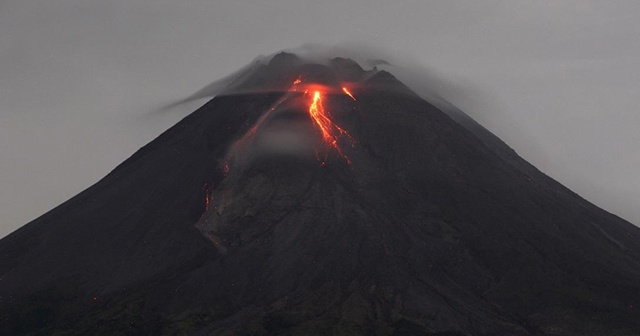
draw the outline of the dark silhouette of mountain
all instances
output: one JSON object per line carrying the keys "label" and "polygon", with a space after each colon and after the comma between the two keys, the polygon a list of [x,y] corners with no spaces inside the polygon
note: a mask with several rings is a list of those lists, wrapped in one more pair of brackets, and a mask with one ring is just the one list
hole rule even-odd
{"label": "dark silhouette of mountain", "polygon": [[233,80],[233,94],[220,94],[134,154],[95,185],[0,241],[0,333],[7,335],[640,335],[640,229],[594,206],[525,162],[501,141],[459,111],[445,113],[419,97],[387,72],[363,69],[352,60],[336,58],[325,65],[308,63],[292,54],[279,54],[268,62],[249,67]]}

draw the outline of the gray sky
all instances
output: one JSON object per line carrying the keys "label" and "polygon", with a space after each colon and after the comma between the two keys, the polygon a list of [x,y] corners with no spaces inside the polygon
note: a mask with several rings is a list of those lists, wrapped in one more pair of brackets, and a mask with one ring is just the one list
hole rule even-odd
{"label": "gray sky", "polygon": [[533,164],[594,203],[640,225],[640,110],[640,1],[555,0],[551,1],[398,1],[309,1],[115,0],[0,0],[0,215],[0,238],[90,186],[138,149],[194,109],[198,104],[161,114],[151,113],[161,106],[191,94],[207,84],[249,63],[255,56],[310,43],[338,44],[364,43],[422,65],[446,79],[448,99],[495,133]]}

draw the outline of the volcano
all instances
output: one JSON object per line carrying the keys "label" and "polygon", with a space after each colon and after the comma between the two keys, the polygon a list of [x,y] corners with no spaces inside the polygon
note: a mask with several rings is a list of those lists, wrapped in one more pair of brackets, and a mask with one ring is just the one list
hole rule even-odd
{"label": "volcano", "polygon": [[308,61],[291,53],[280,53],[268,61],[253,63],[226,82],[226,89],[140,150],[91,187],[0,241],[0,333],[9,335],[640,335],[640,228],[594,206],[527,163],[499,139],[451,105],[435,105],[423,99],[388,72],[364,68],[350,59],[338,58],[322,63]]}

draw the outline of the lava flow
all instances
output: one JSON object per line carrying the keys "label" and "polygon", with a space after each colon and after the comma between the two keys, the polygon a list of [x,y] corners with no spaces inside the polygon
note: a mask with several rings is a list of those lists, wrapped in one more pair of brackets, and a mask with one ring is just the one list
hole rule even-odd
{"label": "lava flow", "polygon": [[354,147],[355,142],[349,133],[334,122],[331,115],[325,108],[325,98],[341,93],[345,94],[355,101],[356,99],[350,91],[345,87],[338,88],[315,83],[308,83],[304,82],[302,77],[298,77],[292,83],[285,94],[263,114],[251,128],[234,144],[232,149],[224,164],[224,175],[228,175],[231,158],[238,150],[244,144],[253,140],[256,134],[265,122],[268,122],[274,112],[278,110],[279,106],[289,104],[297,104],[291,102],[298,101],[294,98],[302,96],[305,101],[307,112],[313,124],[318,130],[324,146],[324,150],[316,150],[316,157],[324,167],[327,157],[328,150],[334,149],[350,166],[351,161],[344,151],[340,144],[343,137]]}
{"label": "lava flow", "polygon": [[[348,137],[353,146],[353,140],[347,131],[335,124],[330,117],[330,116],[325,110],[323,102],[323,94],[318,89],[313,92],[312,100],[309,106],[308,111],[310,116],[320,131],[322,136],[323,142],[327,145],[335,149],[338,154],[349,164],[351,164],[350,160],[340,147],[338,141],[343,135]],[[325,160],[321,160],[323,165]]]}
{"label": "lava flow", "polygon": [[344,88],[343,86],[342,91],[352,99],[355,101],[356,101],[356,99],[349,90],[345,87]]}

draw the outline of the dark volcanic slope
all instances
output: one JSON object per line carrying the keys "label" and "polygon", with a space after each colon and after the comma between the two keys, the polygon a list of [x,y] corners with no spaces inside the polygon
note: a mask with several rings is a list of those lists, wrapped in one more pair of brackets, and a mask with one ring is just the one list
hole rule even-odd
{"label": "dark volcanic slope", "polygon": [[[324,167],[316,159],[283,153],[264,154],[224,171],[228,151],[283,94],[278,92],[242,94],[217,97],[147,145],[94,186],[0,241],[0,311],[1,334],[120,334],[143,335],[173,334],[314,335],[635,335],[640,334],[640,229],[599,209],[512,155],[507,157],[430,104],[416,96],[389,74],[365,72],[349,60],[335,59],[329,67],[307,67],[293,55],[281,55],[243,77],[248,88],[275,81],[288,82],[297,71],[314,78],[324,69],[360,83],[353,91],[357,102],[339,94],[331,98],[330,109],[348,111],[335,116],[357,142],[346,150],[351,166],[331,151]],[[211,204],[205,209],[205,198],[211,192]]]}

